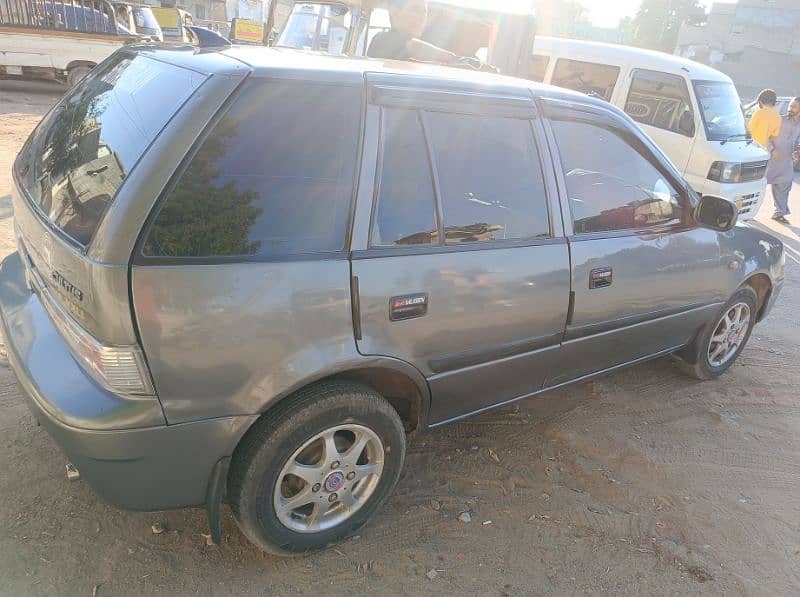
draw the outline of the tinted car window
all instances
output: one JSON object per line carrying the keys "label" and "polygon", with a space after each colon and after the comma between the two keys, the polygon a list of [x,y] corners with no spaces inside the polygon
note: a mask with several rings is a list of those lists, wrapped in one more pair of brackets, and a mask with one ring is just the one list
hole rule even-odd
{"label": "tinted car window", "polygon": [[643,70],[637,70],[635,72],[624,110],[637,122],[681,134],[680,122],[681,118],[688,119],[693,122],[693,115],[686,85],[682,78],[675,76]]}
{"label": "tinted car window", "polygon": [[438,113],[430,112],[427,116],[440,188],[446,243],[457,243],[541,237],[550,234],[546,198],[542,173],[529,122],[518,119]]}
{"label": "tinted car window", "polygon": [[144,250],[146,255],[179,257],[245,256],[250,255],[269,256],[304,253],[334,252],[343,249],[351,199],[359,128],[361,94],[358,88],[308,83],[296,81],[254,80],[249,82],[199,147],[185,171],[167,195],[150,231]]}
{"label": "tinted car window", "polygon": [[553,125],[565,175],[575,233],[585,233],[637,229],[681,223],[684,214],[679,195],[661,173],[633,146],[612,130],[582,122],[568,121],[554,121]]}
{"label": "tinted car window", "polygon": [[549,56],[535,54],[530,58],[529,67],[529,72],[528,79],[538,82],[544,82],[546,71],[550,60]]}
{"label": "tinted car window", "polygon": [[17,166],[23,184],[35,203],[52,223],[80,244],[88,245],[106,210],[129,173],[151,142],[180,107],[205,79],[202,75],[144,57],[120,54],[95,69],[60,102],[39,125],[20,156]]}
{"label": "tinted car window", "polygon": [[425,142],[418,114],[413,110],[385,109],[383,119],[383,156],[380,173],[380,183],[372,234],[372,245],[379,246],[429,244],[438,242],[435,214],[435,198]]}
{"label": "tinted car window", "polygon": [[559,59],[556,64],[552,80],[553,85],[597,96],[610,101],[615,86],[621,69],[615,66],[605,65],[567,59]]}

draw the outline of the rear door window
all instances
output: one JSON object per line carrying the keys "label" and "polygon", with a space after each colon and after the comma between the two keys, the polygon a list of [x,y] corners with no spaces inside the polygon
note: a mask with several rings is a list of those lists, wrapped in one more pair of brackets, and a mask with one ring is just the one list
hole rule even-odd
{"label": "rear door window", "polygon": [[17,162],[18,174],[33,203],[52,224],[81,245],[87,245],[126,178],[147,148],[169,120],[205,79],[203,75],[139,55],[129,55],[122,53],[99,65],[57,105],[37,128]]}
{"label": "rear door window", "polygon": [[550,232],[546,197],[542,172],[529,121],[520,119],[430,112],[427,117],[440,189],[446,243],[457,243],[528,239],[548,236]]}
{"label": "rear door window", "polygon": [[384,109],[382,128],[384,132],[379,188],[372,231],[372,246],[393,246],[431,244],[438,243],[434,189],[425,141],[418,113],[414,110],[394,109]]}
{"label": "rear door window", "polygon": [[619,76],[620,68],[615,66],[567,59],[557,59],[552,81],[552,85],[569,89],[599,97],[607,101],[611,100],[614,88]]}
{"label": "rear door window", "polygon": [[681,119],[687,120],[693,124],[694,118],[688,91],[685,81],[680,77],[672,75],[645,70],[635,70],[633,79],[624,110],[635,120],[640,123],[676,133],[687,134],[681,131]]}
{"label": "rear door window", "polygon": [[[383,108],[383,147],[378,190],[371,235],[371,246],[428,245],[482,243],[494,241],[539,239],[550,235],[549,213],[542,169],[530,122],[524,119],[501,117]],[[440,210],[442,223],[437,222],[436,209]]]}
{"label": "rear door window", "polygon": [[332,253],[344,249],[356,162],[361,108],[360,88],[287,80],[255,79],[247,82],[228,110],[199,145],[183,173],[175,181],[162,202],[144,245],[144,255],[171,258],[252,256],[268,258],[286,255]]}

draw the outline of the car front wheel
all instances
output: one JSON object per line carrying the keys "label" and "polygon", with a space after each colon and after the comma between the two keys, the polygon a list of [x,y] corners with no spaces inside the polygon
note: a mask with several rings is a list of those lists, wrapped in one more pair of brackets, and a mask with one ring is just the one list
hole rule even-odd
{"label": "car front wheel", "polygon": [[313,551],[345,538],[364,525],[390,495],[399,477],[405,454],[405,437],[402,421],[389,403],[369,387],[347,382],[334,382],[315,385],[286,400],[263,418],[249,431],[234,454],[228,481],[229,501],[239,526],[249,539],[269,552],[284,555]]}
{"label": "car front wheel", "polygon": [[701,333],[692,345],[677,354],[679,364],[684,371],[691,376],[704,380],[712,379],[721,375],[735,362],[748,340],[756,321],[758,299],[755,291],[749,286],[742,286],[729,300],[715,319]]}

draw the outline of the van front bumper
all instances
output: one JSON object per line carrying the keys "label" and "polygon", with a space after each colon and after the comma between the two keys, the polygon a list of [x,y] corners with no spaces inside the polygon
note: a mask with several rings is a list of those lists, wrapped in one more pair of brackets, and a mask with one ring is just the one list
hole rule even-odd
{"label": "van front bumper", "polygon": [[19,253],[13,253],[0,264],[0,317],[10,363],[18,378],[30,410],[98,494],[109,502],[121,508],[137,510],[159,510],[205,504],[212,472],[217,462],[232,455],[235,446],[257,416],[227,417],[173,425],[166,424],[158,399],[154,397],[132,399],[115,395],[97,385],[74,359],[36,295],[29,290],[25,280],[25,269]]}
{"label": "van front bumper", "polygon": [[[764,178],[758,180],[741,183],[720,183],[706,179],[702,181],[700,194],[720,196],[736,203],[739,213],[739,219],[744,221],[754,218],[765,198],[767,185]],[[698,187],[689,181],[696,191]]]}

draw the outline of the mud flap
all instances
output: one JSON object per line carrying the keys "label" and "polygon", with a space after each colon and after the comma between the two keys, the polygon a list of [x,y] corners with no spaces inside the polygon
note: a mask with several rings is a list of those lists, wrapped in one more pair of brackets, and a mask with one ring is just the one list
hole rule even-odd
{"label": "mud flap", "polygon": [[225,491],[228,471],[229,469],[231,458],[227,457],[220,460],[214,465],[207,490],[206,501],[206,508],[211,540],[215,545],[219,545],[221,541],[221,533],[220,510]]}

